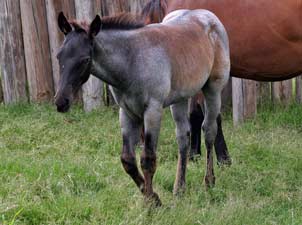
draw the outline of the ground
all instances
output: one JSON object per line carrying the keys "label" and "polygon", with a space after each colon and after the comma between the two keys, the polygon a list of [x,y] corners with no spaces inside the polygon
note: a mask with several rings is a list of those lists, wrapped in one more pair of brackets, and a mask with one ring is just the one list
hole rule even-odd
{"label": "ground", "polygon": [[[79,107],[74,107],[69,114],[58,114],[52,105],[16,105],[14,106],[0,106],[0,224],[165,224],[212,224],[302,224],[302,106],[278,107],[267,106],[259,110],[257,117],[238,128],[233,127],[230,115],[224,115],[224,130],[233,162],[232,166],[223,168],[215,167],[216,179],[216,187],[209,191],[205,190],[203,179],[205,165],[204,156],[196,162],[190,162],[188,166],[187,183],[187,192],[181,197],[173,197],[172,192],[177,160],[177,148],[174,131],[174,125],[167,109],[163,119],[158,154],[158,167],[154,180],[154,185],[163,202],[163,206],[157,209],[145,207],[143,199],[133,182],[123,170],[120,161],[121,138],[118,121],[118,110],[114,108],[105,108],[85,115]],[[141,152],[138,147],[137,156]]]}

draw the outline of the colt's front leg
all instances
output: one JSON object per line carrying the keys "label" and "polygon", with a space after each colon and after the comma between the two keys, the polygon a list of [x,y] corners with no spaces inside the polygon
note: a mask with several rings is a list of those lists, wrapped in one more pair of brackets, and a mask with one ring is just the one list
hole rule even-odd
{"label": "colt's front leg", "polygon": [[130,118],[129,117],[121,108],[120,111],[120,120],[122,132],[123,144],[121,156],[121,161],[123,166],[125,170],[131,177],[139,188],[142,193],[144,193],[145,192],[144,187],[144,179],[140,173],[137,166],[135,151],[135,145],[139,142],[141,127],[141,123]]}
{"label": "colt's front leg", "polygon": [[162,112],[162,106],[157,103],[151,103],[147,109],[144,114],[145,138],[144,148],[141,155],[141,165],[145,180],[145,196],[147,201],[154,201],[155,206],[160,206],[161,202],[158,195],[153,191],[152,181],[154,174],[156,170],[156,150],[160,127]]}

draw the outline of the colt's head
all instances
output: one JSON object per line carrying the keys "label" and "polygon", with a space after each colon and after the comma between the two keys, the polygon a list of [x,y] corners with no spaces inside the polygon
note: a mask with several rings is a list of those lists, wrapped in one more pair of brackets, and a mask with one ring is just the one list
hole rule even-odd
{"label": "colt's head", "polygon": [[62,12],[58,15],[58,25],[60,29],[65,35],[65,39],[57,55],[57,58],[59,62],[60,70],[60,77],[59,84],[57,92],[55,96],[55,103],[57,107],[57,112],[67,112],[69,109],[73,99],[73,96],[78,92],[80,88],[88,79],[90,75],[92,62],[92,58],[93,38],[97,35],[101,28],[101,20],[98,14],[89,26],[85,23],[72,22],[68,22],[68,21]]}

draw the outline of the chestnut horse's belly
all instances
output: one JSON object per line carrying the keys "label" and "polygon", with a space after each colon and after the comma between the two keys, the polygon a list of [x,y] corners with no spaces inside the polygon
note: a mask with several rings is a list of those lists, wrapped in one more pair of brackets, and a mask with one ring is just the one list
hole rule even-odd
{"label": "chestnut horse's belly", "polygon": [[[256,51],[252,49],[245,51],[231,53],[231,63],[232,61],[231,72],[232,76],[249,79],[261,81],[276,81],[288,79],[302,74],[302,55],[294,50],[290,48],[283,47],[279,47],[271,50],[261,49],[263,50]],[[297,49],[302,47],[301,46],[297,46]]]}
{"label": "chestnut horse's belly", "polygon": [[288,79],[302,73],[302,12],[301,1],[293,0],[279,0],[281,1],[269,0],[246,1],[230,0],[217,1],[209,0],[170,0],[168,7],[168,12],[181,8],[195,9],[202,8],[213,11],[219,18],[225,26],[229,36],[230,41],[231,59],[231,72],[232,76],[262,81],[271,81]]}

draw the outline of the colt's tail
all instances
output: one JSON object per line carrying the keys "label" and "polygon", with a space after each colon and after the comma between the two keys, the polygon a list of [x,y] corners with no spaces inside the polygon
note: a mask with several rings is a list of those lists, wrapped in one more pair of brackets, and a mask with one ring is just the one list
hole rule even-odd
{"label": "colt's tail", "polygon": [[141,14],[144,20],[145,24],[157,23],[161,22],[166,14],[167,8],[167,0],[150,0],[144,7]]}

